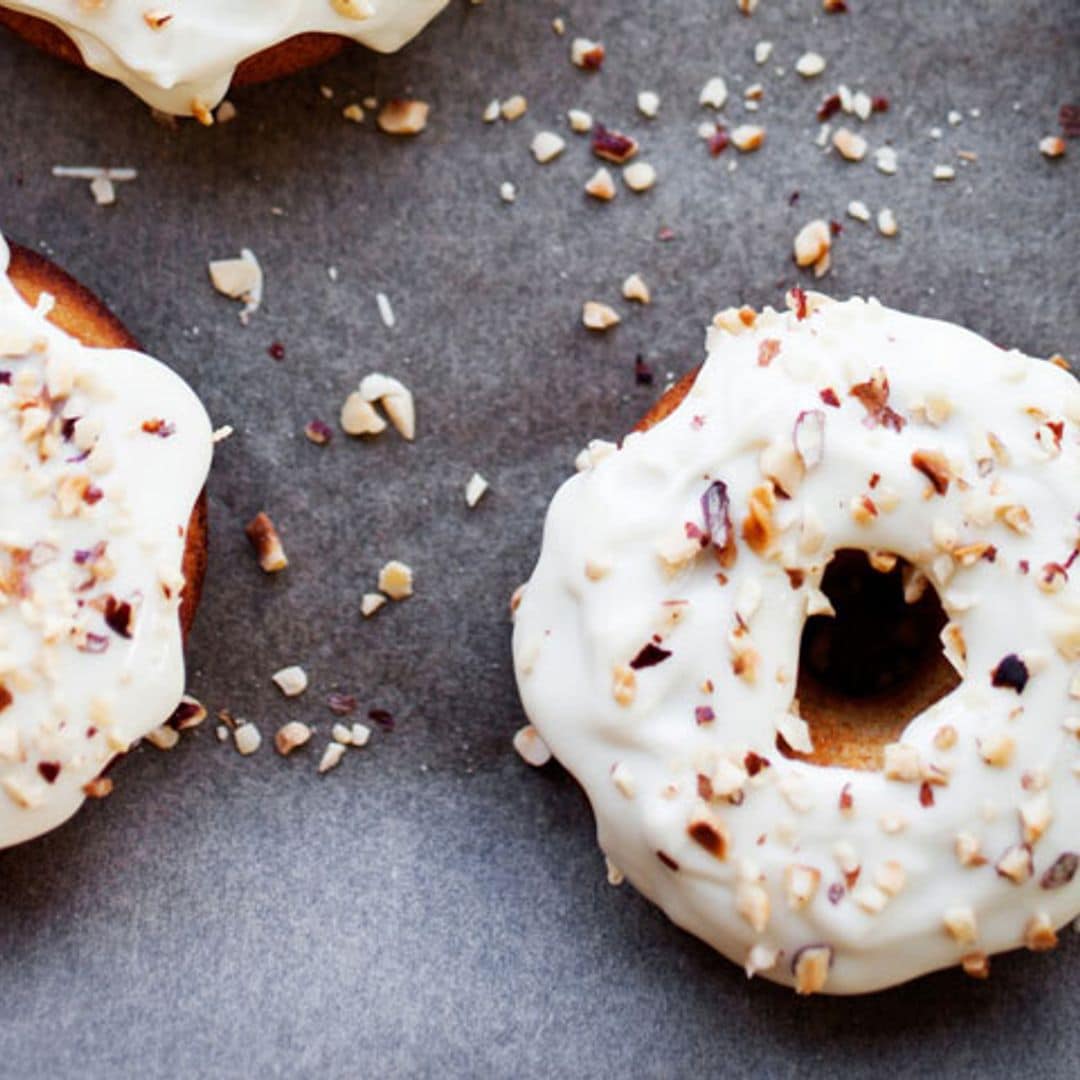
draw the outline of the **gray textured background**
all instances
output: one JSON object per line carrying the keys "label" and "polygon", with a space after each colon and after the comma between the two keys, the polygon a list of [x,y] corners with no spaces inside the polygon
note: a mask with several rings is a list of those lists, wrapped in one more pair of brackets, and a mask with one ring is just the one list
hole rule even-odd
{"label": "gray textured background", "polygon": [[[208,704],[256,721],[267,736],[288,718],[330,727],[324,694],[339,688],[395,713],[397,727],[320,779],[311,753],[242,759],[204,727],[169,755],[142,748],[116,769],[117,793],[54,834],[0,856],[0,1074],[6,1077],[480,1075],[1076,1075],[1080,940],[1070,931],[1056,954],[1000,958],[988,985],[948,972],[869,999],[803,1001],[743,974],[674,928],[629,890],[606,886],[586,803],[558,767],[530,772],[508,747],[521,718],[509,665],[506,597],[532,566],[545,504],[587,436],[624,433],[655,394],[633,383],[633,354],[643,351],[660,372],[684,370],[700,356],[703,324],[718,305],[781,302],[794,232],[813,215],[839,217],[850,197],[895,208],[903,232],[892,242],[847,219],[826,287],[957,321],[1037,355],[1080,353],[1077,146],[1051,164],[1034,147],[1080,88],[1080,10],[1074,0],[853,3],[850,16],[822,18],[818,0],[764,0],[752,20],[736,15],[733,0],[632,5],[623,0],[491,0],[479,10],[458,2],[403,55],[380,59],[357,50],[316,73],[234,96],[241,117],[219,130],[163,129],[124,91],[0,37],[0,228],[46,250],[111,304],[140,339],[192,381],[216,422],[236,425],[211,477],[213,547],[207,595],[190,648],[190,688]],[[581,141],[543,170],[527,154],[530,135],[578,104],[638,134],[662,181],[648,196],[588,206],[579,189],[594,165]],[[419,438],[312,447],[300,432],[311,416],[333,418],[345,393],[373,368],[400,374],[417,392]],[[902,156],[897,177],[823,156],[812,143],[815,103],[840,80],[890,95],[893,111],[870,124],[873,146],[887,136]],[[731,174],[696,141],[697,89],[716,71],[730,81],[729,122],[742,115],[739,87],[763,78],[768,145]],[[431,126],[417,141],[396,142],[340,119],[347,100],[412,91],[434,103]],[[205,261],[253,247],[267,271],[267,303],[247,330],[206,282]],[[655,303],[603,338],[588,337],[577,321],[584,298],[617,298],[619,281],[636,269],[654,286]],[[141,173],[112,209],[95,208],[83,184],[50,177],[52,164],[135,165]],[[415,566],[417,597],[362,623],[358,598],[390,556]],[[293,566],[275,581],[263,578],[247,551],[241,525],[262,508],[279,523]],[[578,73],[547,24],[556,12],[609,48],[601,76]],[[522,91],[532,107],[515,126],[479,124],[486,101]],[[283,702],[268,675],[292,661],[308,667],[313,687],[301,701]],[[831,65],[813,85],[771,70],[815,46]],[[470,514],[460,490],[474,468],[489,476],[494,492]],[[646,86],[665,97],[659,120],[636,117],[633,97]],[[377,288],[391,296],[400,324],[385,330],[373,302]],[[767,36],[777,44],[768,70],[752,64],[752,43]],[[933,184],[931,166],[956,162],[955,183]],[[517,205],[499,203],[502,180],[518,183]],[[955,149],[976,150],[979,163],[961,167]],[[273,340],[286,344],[284,363],[266,355]]]}

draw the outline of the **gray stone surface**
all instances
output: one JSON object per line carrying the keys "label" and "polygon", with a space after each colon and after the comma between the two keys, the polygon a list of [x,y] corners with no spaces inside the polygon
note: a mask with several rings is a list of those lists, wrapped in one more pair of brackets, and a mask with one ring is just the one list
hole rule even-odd
{"label": "gray stone surface", "polygon": [[[1080,84],[1080,10],[1073,0],[881,4],[852,0],[852,15],[823,18],[818,0],[765,0],[749,20],[728,0],[632,5],[622,0],[491,0],[478,10],[457,1],[428,34],[396,58],[354,52],[318,72],[235,95],[240,119],[217,130],[162,128],[124,91],[0,38],[0,228],[44,249],[108,301],[149,348],[185,375],[235,437],[221,447],[211,482],[213,546],[207,597],[190,648],[190,688],[209,705],[255,720],[268,737],[286,719],[308,719],[328,734],[325,693],[339,688],[395,713],[398,725],[322,779],[310,753],[242,759],[204,727],[169,755],[142,748],[116,767],[117,793],[49,837],[0,855],[0,1072],[4,1077],[813,1075],[1076,1076],[1078,935],[1049,957],[1002,957],[987,985],[947,972],[865,1000],[802,1000],[743,974],[673,927],[629,889],[606,886],[586,802],[557,766],[530,772],[508,747],[521,718],[508,657],[507,595],[532,567],[546,503],[587,437],[624,433],[655,393],[633,383],[633,355],[642,351],[661,373],[683,371],[701,355],[703,324],[718,305],[781,302],[795,230],[816,214],[844,219],[829,290],[874,293],[893,305],[954,320],[1035,354],[1080,355],[1078,146],[1051,164],[1035,148]],[[580,187],[594,166],[582,141],[543,170],[530,160],[528,140],[576,105],[637,133],[662,179],[652,194],[587,206]],[[345,393],[372,368],[400,374],[417,392],[419,438],[312,447],[300,433],[311,416],[333,418]],[[873,146],[888,138],[901,154],[897,177],[823,156],[813,143],[815,103],[840,80],[890,96],[893,109],[869,125]],[[767,145],[754,157],[709,159],[696,137],[698,88],[717,71],[730,81],[729,119],[742,115],[740,87],[762,79]],[[398,143],[340,119],[346,101],[411,91],[433,102],[432,124],[419,140]],[[206,282],[205,260],[253,247],[267,271],[267,303],[247,330]],[[582,299],[616,298],[622,277],[637,269],[653,284],[656,302],[601,339],[578,326]],[[50,177],[53,163],[135,165],[141,173],[110,210],[94,207],[83,184]],[[362,623],[358,597],[389,556],[416,567],[417,597]],[[264,507],[279,522],[293,565],[280,579],[264,579],[248,553],[241,525]],[[573,70],[548,20],[562,10],[574,28],[607,42],[609,61],[598,77]],[[892,242],[842,216],[849,198],[894,207],[902,232]],[[483,104],[516,91],[529,96],[530,113],[515,125],[482,126]],[[300,701],[282,701],[268,675],[292,661],[308,666],[313,688]],[[830,60],[815,84],[773,74],[812,46]],[[494,483],[479,510],[465,511],[461,487],[475,468]],[[658,120],[637,117],[633,97],[648,86],[665,97]],[[392,298],[399,326],[388,332],[374,307],[379,288]],[[750,52],[761,37],[775,41],[774,62],[758,70]],[[949,160],[959,172],[952,185],[931,182],[931,166]],[[498,201],[504,179],[518,183],[517,205]],[[284,363],[266,355],[275,339],[287,346]],[[978,152],[976,165],[955,161],[957,148]]]}

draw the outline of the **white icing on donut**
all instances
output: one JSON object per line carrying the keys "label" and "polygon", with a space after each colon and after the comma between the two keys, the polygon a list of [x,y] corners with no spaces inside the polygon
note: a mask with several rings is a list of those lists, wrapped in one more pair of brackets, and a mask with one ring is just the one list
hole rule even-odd
{"label": "white icing on donut", "polygon": [[[412,38],[447,4],[448,0],[196,0],[154,6],[132,0],[6,0],[2,6],[46,20],[63,30],[75,43],[88,67],[121,82],[154,108],[179,115],[191,115],[193,101],[211,109],[224,98],[237,66],[244,60],[295,35],[312,31],[347,36],[377,51],[393,52]],[[170,16],[159,26],[146,13]]]}
{"label": "white icing on donut", "polygon": [[[676,922],[737,962],[805,992],[857,993],[887,986],[962,960],[976,974],[989,954],[1023,945],[1047,948],[1058,928],[1080,913],[1080,834],[1080,559],[1075,559],[1080,505],[1080,387],[1070,374],[1048,363],[1001,349],[957,326],[891,311],[874,302],[814,299],[807,318],[767,311],[750,327],[728,312],[710,332],[710,355],[685,401],[661,424],[614,447],[594,443],[550,506],[540,558],[515,614],[514,660],[525,711],[549,747],[585,788],[597,817],[599,843],[612,863]],[[955,627],[949,635],[965,677],[955,690],[910,722],[880,773],[809,765],[777,752],[779,728],[792,745],[808,736],[792,709],[802,627],[827,560],[841,547],[896,552],[930,576]],[[735,544],[735,562],[712,550],[700,498],[717,479],[726,483]],[[1022,691],[992,684],[991,671],[1015,653],[1030,676]],[[630,668],[647,643],[671,654],[649,667]],[[771,501],[763,467],[786,484],[790,497]],[[888,376],[887,404],[870,389],[876,371]],[[807,577],[797,589],[784,570],[798,567]],[[757,527],[744,531],[755,500],[761,512]],[[722,542],[722,514],[714,514],[712,540]],[[700,775],[710,778],[711,799],[699,795]],[[752,752],[771,764],[754,772]]]}
{"label": "white icing on donut", "polygon": [[133,351],[87,349],[45,320],[43,303],[33,310],[19,297],[7,275],[9,252],[0,236],[0,849],[57,827],[82,805],[85,784],[97,777],[107,763],[171,715],[184,690],[184,668],[178,610],[182,585],[181,564],[187,520],[208,472],[211,457],[210,424],[200,402],[180,378],[158,362]]}

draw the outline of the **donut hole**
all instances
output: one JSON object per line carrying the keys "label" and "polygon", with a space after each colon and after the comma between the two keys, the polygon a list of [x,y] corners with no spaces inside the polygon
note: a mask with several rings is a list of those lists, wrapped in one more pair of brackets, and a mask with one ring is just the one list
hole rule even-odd
{"label": "donut hole", "polygon": [[800,714],[809,726],[814,748],[812,754],[798,754],[780,740],[779,748],[786,756],[819,764],[870,770],[882,769],[885,745],[898,739],[909,721],[952,691],[961,681],[943,651],[940,634],[948,619],[935,588],[928,580],[919,598],[910,603],[905,600],[904,581],[914,569],[899,556],[891,570],[874,569],[866,552],[841,548],[827,566],[820,586],[835,610],[835,616],[818,615],[807,619],[801,641],[797,687]]}

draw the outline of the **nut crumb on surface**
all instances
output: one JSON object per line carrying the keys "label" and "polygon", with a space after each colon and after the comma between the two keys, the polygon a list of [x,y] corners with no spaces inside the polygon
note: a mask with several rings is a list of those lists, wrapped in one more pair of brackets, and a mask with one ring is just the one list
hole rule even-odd
{"label": "nut crumb on surface", "polygon": [[427,102],[410,99],[389,99],[379,110],[376,119],[379,129],[385,133],[397,136],[411,136],[421,133],[426,127],[431,109]]}
{"label": "nut crumb on surface", "polygon": [[582,321],[585,327],[594,331],[606,331],[621,322],[621,318],[615,310],[608,305],[597,301],[586,301],[583,307]]}
{"label": "nut crumb on surface", "polygon": [[308,678],[304,669],[296,664],[278,670],[271,676],[272,680],[281,692],[287,697],[293,697],[301,695],[308,688]]}
{"label": "nut crumb on surface", "polygon": [[379,572],[378,581],[378,589],[392,600],[398,601],[413,596],[413,570],[406,564],[397,560],[391,560],[385,564]]}
{"label": "nut crumb on surface", "polygon": [[245,527],[245,532],[255,551],[261,569],[267,573],[276,573],[285,569],[289,564],[278,533],[270,517],[265,512],[261,512]]}

